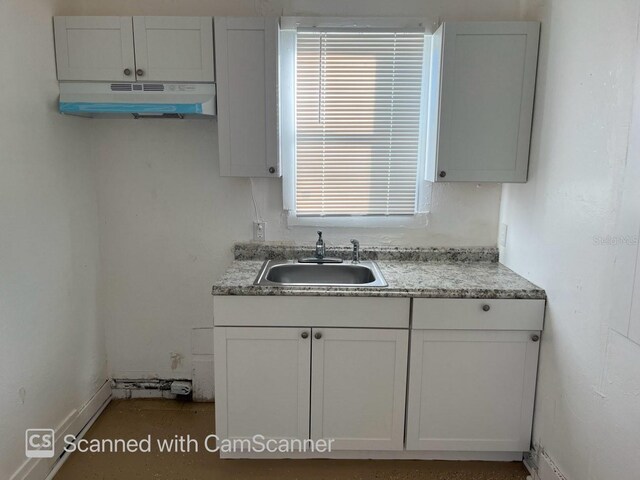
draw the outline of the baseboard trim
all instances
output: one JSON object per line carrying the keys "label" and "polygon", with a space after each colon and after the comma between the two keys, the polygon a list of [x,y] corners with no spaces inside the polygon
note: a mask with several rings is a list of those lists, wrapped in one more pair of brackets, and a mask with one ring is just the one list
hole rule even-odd
{"label": "baseboard trim", "polygon": [[547,453],[543,451],[541,452],[532,451],[530,456],[524,460],[524,464],[531,476],[531,480],[569,480],[560,470]]}
{"label": "baseboard trim", "polygon": [[248,452],[226,453],[220,452],[220,459],[364,459],[387,460],[438,460],[461,461],[494,461],[505,462],[522,461],[523,452],[467,452],[445,451],[407,451],[403,450],[393,451],[374,451],[370,450],[350,451],[334,451],[327,453],[318,453],[304,452],[286,453]]}
{"label": "baseboard trim", "polygon": [[52,478],[69,456],[63,451],[64,443],[64,435],[73,434],[80,439],[112,399],[110,381],[106,381],[98,390],[89,401],[79,409],[72,411],[68,417],[55,429],[55,452],[53,458],[28,458],[9,479],[11,480],[40,480]]}
{"label": "baseboard trim", "polygon": [[542,452],[540,456],[540,461],[538,467],[538,474],[540,480],[568,480],[566,476],[564,475],[553,461],[547,454],[546,452]]}

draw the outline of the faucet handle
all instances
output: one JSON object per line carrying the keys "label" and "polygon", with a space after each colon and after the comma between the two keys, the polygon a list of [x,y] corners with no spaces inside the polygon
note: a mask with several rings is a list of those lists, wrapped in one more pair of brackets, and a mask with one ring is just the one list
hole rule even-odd
{"label": "faucet handle", "polygon": [[317,233],[320,241],[322,238],[322,231],[317,231]]}
{"label": "faucet handle", "polygon": [[352,263],[359,263],[360,261],[360,246],[359,241],[355,239],[351,239],[350,241],[353,245],[352,259]]}

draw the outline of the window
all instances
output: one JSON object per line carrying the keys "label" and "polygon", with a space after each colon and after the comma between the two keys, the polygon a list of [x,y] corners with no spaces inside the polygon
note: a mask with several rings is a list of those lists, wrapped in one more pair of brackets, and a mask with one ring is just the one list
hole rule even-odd
{"label": "window", "polygon": [[424,144],[424,124],[422,114],[426,110],[425,31],[395,31],[388,29],[300,29],[283,37],[282,55],[289,55],[289,69],[284,69],[282,86],[282,152],[285,165],[285,207],[296,217],[328,217],[351,216],[385,217],[414,215],[418,211]]}

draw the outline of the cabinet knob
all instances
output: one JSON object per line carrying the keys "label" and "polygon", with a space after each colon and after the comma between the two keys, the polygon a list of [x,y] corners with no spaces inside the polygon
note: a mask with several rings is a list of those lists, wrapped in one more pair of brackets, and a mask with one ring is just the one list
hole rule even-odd
{"label": "cabinet knob", "polygon": [[442,178],[446,177],[446,171],[440,171],[439,174],[440,177]]}
{"label": "cabinet knob", "polygon": [[137,69],[136,71],[136,75],[138,76],[142,76],[144,75],[144,71],[141,69]]}
{"label": "cabinet knob", "polygon": [[488,312],[490,309],[491,308],[490,305],[486,304],[485,304],[482,306],[482,310],[486,312]]}
{"label": "cabinet knob", "polygon": [[274,167],[269,167],[268,171],[269,171],[270,174],[274,174],[276,170],[275,169]]}
{"label": "cabinet knob", "polygon": [[304,339],[308,338],[309,334],[307,331],[304,331],[301,333],[301,337]]}
{"label": "cabinet knob", "polygon": [[534,342],[538,342],[540,338],[539,335],[535,334],[531,335],[531,340]]}
{"label": "cabinet knob", "polygon": [[131,69],[127,68],[123,70],[123,72],[125,76],[130,76],[131,74]]}
{"label": "cabinet knob", "polygon": [[316,332],[314,336],[317,339],[321,339],[322,337],[322,333],[320,332]]}

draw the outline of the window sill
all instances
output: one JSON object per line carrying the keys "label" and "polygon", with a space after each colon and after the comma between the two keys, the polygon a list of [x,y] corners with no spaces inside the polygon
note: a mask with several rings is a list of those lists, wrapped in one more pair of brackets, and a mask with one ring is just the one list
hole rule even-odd
{"label": "window sill", "polygon": [[423,228],[427,225],[428,213],[418,213],[414,215],[390,216],[296,216],[294,213],[290,212],[286,215],[288,227],[332,227],[355,228]]}

